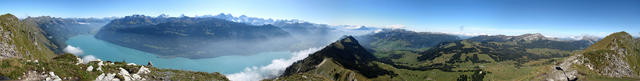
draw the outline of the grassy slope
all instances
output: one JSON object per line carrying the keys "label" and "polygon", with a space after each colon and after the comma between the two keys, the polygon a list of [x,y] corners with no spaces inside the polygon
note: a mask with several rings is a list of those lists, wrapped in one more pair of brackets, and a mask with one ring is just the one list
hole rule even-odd
{"label": "grassy slope", "polygon": [[[22,72],[26,72],[28,70],[23,67],[21,60],[27,59],[32,60],[38,60],[44,62],[48,62],[52,57],[56,56],[52,51],[48,49],[45,45],[50,43],[41,33],[42,31],[34,24],[30,22],[22,22],[13,15],[9,14],[4,15],[0,16],[0,24],[3,30],[4,31],[0,31],[4,33],[6,32],[10,32],[10,38],[13,40],[4,40],[0,41],[15,45],[15,49],[22,58],[15,58],[5,59],[2,61],[2,69],[0,69],[0,75],[7,76],[11,78],[16,78],[22,75]],[[36,46],[33,41],[39,42]],[[9,68],[15,66],[17,68]]]}
{"label": "grassy slope", "polygon": [[[12,41],[1,40],[4,42],[8,42],[15,45],[18,52],[20,54],[26,59],[32,59],[47,60],[55,56],[52,51],[48,49],[45,45],[50,45],[51,43],[45,37],[41,32],[43,32],[32,22],[21,22],[14,16],[10,14],[7,14],[0,16],[0,24],[5,25],[1,27],[5,30],[1,32],[11,32],[12,36],[11,34]],[[34,45],[34,41],[38,42],[38,45]]]}
{"label": "grassy slope", "polygon": [[[493,81],[510,81],[535,80],[543,73],[554,69],[549,69],[565,57],[553,57],[550,55],[561,55],[568,56],[573,53],[581,51],[579,50],[563,50],[544,48],[527,48],[516,51],[521,51],[524,53],[540,56],[546,56],[549,58],[542,58],[530,59],[526,57],[522,57],[517,60],[508,60],[498,61],[491,57],[491,54],[482,54],[481,51],[469,52],[462,53],[461,55],[457,56],[455,55],[465,50],[459,50],[456,52],[444,54],[432,60],[419,61],[417,58],[423,55],[414,50],[404,50],[378,51],[374,53],[374,55],[386,62],[371,62],[386,70],[391,71],[399,75],[387,75],[370,78],[359,78],[359,80],[381,80],[386,81],[390,80],[395,81],[419,81],[423,80],[444,81],[454,81],[460,79],[465,79],[470,81],[474,79],[479,79]],[[342,71],[344,70],[340,65],[326,64],[319,68],[310,72],[302,73],[292,76],[282,77],[277,80],[306,80],[310,79],[317,80],[324,80],[331,79],[331,75],[342,74],[340,75],[350,74],[352,70]],[[489,48],[485,50],[495,50],[498,48],[487,47],[480,42],[468,41],[460,41],[460,43],[452,43],[444,45],[445,48],[457,46],[461,48],[471,48],[475,49],[482,48]],[[444,64],[450,66],[454,66],[449,68],[445,67],[440,67],[443,68],[451,69],[451,71],[446,71],[438,69],[432,69],[418,70],[414,68],[428,67],[435,64]],[[518,44],[510,40],[509,42],[487,42],[487,43],[499,46],[510,45],[516,45]],[[475,63],[464,59],[472,59],[477,57],[478,60],[487,62]],[[447,63],[453,59],[457,59],[462,61]],[[400,68],[394,66],[405,66],[410,68]],[[509,48],[499,48],[502,49],[511,49]],[[334,70],[338,68],[342,69]]]}
{"label": "grassy slope", "polygon": [[[1,16],[0,17],[0,24],[4,30],[3,32],[11,32],[11,37],[13,41],[2,40],[1,42],[7,42],[15,45],[18,53],[21,54],[22,58],[16,58],[0,59],[0,76],[5,76],[13,79],[17,79],[23,75],[26,71],[49,72],[53,72],[62,78],[64,77],[68,77],[72,80],[90,81],[95,79],[100,74],[105,73],[103,72],[114,73],[119,72],[118,68],[122,67],[128,70],[135,71],[141,66],[126,65],[123,61],[115,64],[116,65],[103,66],[104,72],[95,71],[91,72],[85,70],[89,66],[93,66],[97,69],[97,62],[92,62],[88,64],[83,64],[75,65],[77,62],[76,56],[69,54],[59,55],[55,55],[50,49],[45,46],[52,44],[44,36],[39,28],[32,22],[27,21],[21,22],[14,16],[10,14],[6,14]],[[217,73],[198,72],[167,69],[162,69],[151,67],[149,67],[152,73],[142,76],[149,79],[154,80],[152,77],[161,77],[168,76],[172,80],[184,80],[191,81],[195,80],[199,81],[206,80],[219,80],[223,81],[228,80],[224,75]],[[35,45],[33,41],[37,41],[39,45]],[[32,62],[37,60],[40,62]],[[165,75],[169,73],[172,75]],[[135,73],[134,71],[129,73]]]}
{"label": "grassy slope", "polygon": [[[487,42],[483,44],[483,42],[465,41],[461,41],[458,43],[450,43],[443,45],[444,48],[448,48],[458,46],[465,49],[472,48],[472,49],[487,48],[480,51],[470,52],[465,52],[458,56],[455,55],[466,50],[457,50],[452,53],[446,53],[432,60],[419,61],[415,58],[423,55],[415,53],[419,51],[397,50],[386,52],[376,52],[373,54],[382,59],[389,59],[392,64],[411,67],[425,67],[430,65],[446,63],[454,59],[462,60],[447,65],[455,66],[451,68],[454,72],[443,71],[438,69],[426,70],[413,70],[400,68],[396,68],[388,64],[380,64],[388,66],[387,69],[393,70],[400,77],[404,80],[429,80],[446,81],[457,80],[458,76],[465,75],[469,77],[467,80],[471,79],[473,72],[464,72],[464,70],[479,70],[487,73],[483,80],[497,81],[532,80],[542,73],[554,69],[548,69],[552,67],[566,56],[576,52],[580,52],[582,50],[563,50],[547,48],[533,48],[521,47],[522,50],[519,49],[515,50],[512,48],[500,48],[488,47],[486,44],[500,46],[518,46],[517,41],[495,42]],[[516,61],[508,60],[498,61],[490,56],[494,55],[496,54],[483,54],[482,51],[491,50],[505,50],[503,49],[514,51],[522,51],[522,53],[532,54],[530,56],[540,56],[543,58],[527,57],[519,57]],[[465,59],[472,59],[476,57],[481,61],[487,61],[483,63],[475,63]],[[492,53],[497,51],[492,51]]]}
{"label": "grassy slope", "polygon": [[586,49],[584,55],[590,63],[594,64],[597,67],[602,66],[606,66],[609,64],[605,62],[600,62],[605,60],[607,59],[600,58],[606,56],[602,54],[615,54],[616,52],[609,49],[613,46],[612,44],[616,43],[623,48],[627,50],[627,54],[628,55],[624,56],[626,61],[630,66],[632,70],[634,70],[636,75],[640,75],[640,43],[638,40],[634,40],[628,33],[624,32],[617,32],[606,37],[600,41],[594,44],[590,47]]}

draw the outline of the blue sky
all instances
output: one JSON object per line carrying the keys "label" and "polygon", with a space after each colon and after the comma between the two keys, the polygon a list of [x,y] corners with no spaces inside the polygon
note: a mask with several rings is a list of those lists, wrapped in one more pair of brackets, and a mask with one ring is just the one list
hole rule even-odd
{"label": "blue sky", "polygon": [[0,0],[0,12],[13,14],[20,17],[45,15],[57,17],[100,17],[123,16],[138,14],[156,16],[163,13],[172,16],[179,16],[183,14],[188,16],[203,15],[215,15],[221,13],[229,13],[236,16],[245,15],[252,17],[283,19],[298,19],[316,23],[335,25],[360,25],[386,27],[398,26],[417,31],[424,31],[466,34],[499,34],[516,35],[526,33],[540,33],[550,36],[564,37],[568,36],[589,35],[603,36],[613,32],[626,31],[636,36],[640,35],[640,0],[364,0],[360,1],[344,0]]}

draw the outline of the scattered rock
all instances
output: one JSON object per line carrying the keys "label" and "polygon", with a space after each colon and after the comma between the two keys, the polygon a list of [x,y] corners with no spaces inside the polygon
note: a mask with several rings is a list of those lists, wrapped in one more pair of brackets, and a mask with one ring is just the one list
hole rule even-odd
{"label": "scattered rock", "polygon": [[147,68],[146,68],[143,66],[141,66],[139,70],[138,70],[136,74],[146,74],[152,72]]}
{"label": "scattered rock", "polygon": [[52,72],[49,72],[49,76],[45,78],[45,81],[62,81],[62,79],[58,76],[54,74],[56,73]]}
{"label": "scattered rock", "polygon": [[87,71],[91,72],[92,70],[93,72],[93,66],[88,66],[87,69]]}
{"label": "scattered rock", "polygon": [[95,80],[96,81],[121,81],[117,78],[115,78],[116,74],[112,73],[107,73],[109,74],[102,73],[102,74],[98,76]]}
{"label": "scattered rock", "polygon": [[[573,68],[571,68],[572,65],[577,64],[583,64],[582,54],[577,54],[576,55],[568,57],[568,58],[564,60],[558,65],[554,67],[552,67],[548,68],[553,70],[550,73],[542,77],[546,77],[546,79],[544,80],[551,81],[566,81],[567,79],[568,78],[573,80],[578,79],[578,71]],[[562,70],[558,70],[559,67]]]}
{"label": "scattered rock", "polygon": [[129,63],[126,65],[131,65],[135,66],[137,64],[133,63]]}
{"label": "scattered rock", "polygon": [[78,61],[79,62],[74,65],[78,65],[84,62],[83,61],[81,58],[80,58],[76,58]]}
{"label": "scattered rock", "polygon": [[153,66],[152,62],[150,61],[148,61],[148,65],[146,65],[150,67]]}
{"label": "scattered rock", "polygon": [[122,68],[118,68],[120,69],[120,72],[118,74],[122,76],[124,79],[123,81],[131,81],[131,77],[129,76],[131,76],[127,70]]}
{"label": "scattered rock", "polygon": [[[12,33],[10,31],[6,31],[1,25],[0,27],[0,34],[3,41],[0,41],[0,59],[8,58],[19,57],[23,57],[15,51],[16,47],[16,46],[8,42],[13,40],[12,39],[10,36]],[[4,24],[7,25],[7,23]]]}

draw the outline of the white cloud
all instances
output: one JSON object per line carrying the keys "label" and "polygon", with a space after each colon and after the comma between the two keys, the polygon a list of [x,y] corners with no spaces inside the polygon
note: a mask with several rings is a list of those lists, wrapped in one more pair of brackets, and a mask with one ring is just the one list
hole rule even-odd
{"label": "white cloud", "polygon": [[377,29],[379,30],[375,30],[374,33],[378,33],[383,31],[383,29]]}
{"label": "white cloud", "polygon": [[398,29],[401,29],[406,28],[406,25],[399,24],[396,24],[392,25],[384,26],[384,28]]}
{"label": "white cloud", "polygon": [[83,52],[80,48],[74,47],[70,45],[69,45],[63,49],[64,52],[69,53],[76,55],[82,55],[83,53]]}
{"label": "white cloud", "polygon": [[344,27],[344,29],[358,29],[364,26],[352,25],[351,25],[349,26]]}
{"label": "white cloud", "polygon": [[228,75],[228,78],[232,81],[259,81],[263,79],[269,78],[273,78],[281,75],[288,66],[299,60],[301,60],[305,58],[310,54],[319,50],[321,49],[319,48],[310,48],[308,49],[295,52],[292,53],[292,57],[288,59],[276,59],[272,60],[272,63],[268,65],[259,67],[254,66],[252,67],[248,67],[242,72],[232,74]]}
{"label": "white cloud", "polygon": [[91,23],[81,22],[77,22],[77,24],[89,24]]}
{"label": "white cloud", "polygon": [[95,61],[99,61],[101,60],[92,55],[87,55],[83,57],[82,60],[83,64],[87,64],[88,62]]}

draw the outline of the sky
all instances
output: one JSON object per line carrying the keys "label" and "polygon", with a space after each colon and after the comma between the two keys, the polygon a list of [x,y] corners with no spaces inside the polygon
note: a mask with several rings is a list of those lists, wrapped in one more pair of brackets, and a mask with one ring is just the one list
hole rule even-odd
{"label": "sky", "polygon": [[613,32],[625,31],[636,36],[640,36],[640,0],[0,0],[0,13],[10,13],[22,18],[30,16],[77,17],[119,17],[137,14],[153,16],[164,14],[171,16],[179,16],[183,14],[187,16],[208,15],[216,15],[222,13],[233,14],[234,16],[245,15],[252,17],[280,19],[297,19],[321,24],[338,25],[358,25],[382,27],[400,27],[411,30],[429,32],[440,32],[471,35],[488,34],[494,34],[517,35],[527,33],[541,33],[546,36],[561,37],[591,35],[603,37]]}

